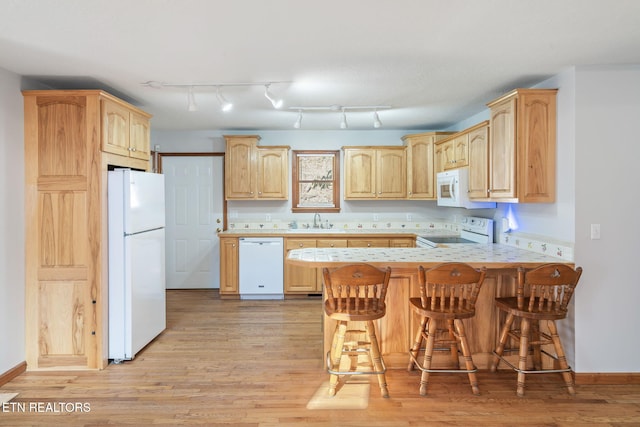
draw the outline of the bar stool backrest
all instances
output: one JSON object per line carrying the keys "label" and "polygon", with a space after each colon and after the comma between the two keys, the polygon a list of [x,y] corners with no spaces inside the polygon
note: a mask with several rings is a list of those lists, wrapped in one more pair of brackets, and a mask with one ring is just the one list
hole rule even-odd
{"label": "bar stool backrest", "polygon": [[532,313],[549,314],[553,313],[557,316],[566,316],[568,305],[573,295],[582,272],[581,266],[575,269],[563,264],[547,264],[529,271],[521,267],[518,270],[518,278],[517,299],[518,309]]}
{"label": "bar stool backrest", "polygon": [[466,263],[444,263],[427,270],[419,266],[419,278],[422,307],[427,310],[443,312],[474,312],[476,301],[486,273],[486,269],[476,269]]}
{"label": "bar stool backrest", "polygon": [[385,301],[391,270],[388,266],[384,271],[368,264],[360,263],[358,264],[351,264],[331,271],[327,268],[323,268],[323,277],[325,288],[328,308],[331,313],[327,314],[343,313],[351,315],[360,315],[376,313],[384,313],[386,309]]}

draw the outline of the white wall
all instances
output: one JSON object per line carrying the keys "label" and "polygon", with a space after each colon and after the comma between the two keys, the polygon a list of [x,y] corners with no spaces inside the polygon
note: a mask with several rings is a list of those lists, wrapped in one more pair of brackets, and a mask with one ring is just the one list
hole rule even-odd
{"label": "white wall", "polygon": [[[640,279],[637,272],[640,231],[636,224],[640,203],[639,177],[640,141],[637,130],[640,119],[640,65],[621,67],[583,67],[576,70],[576,103],[575,110],[576,132],[575,261],[585,269],[576,296],[576,360],[575,367],[577,372],[640,372],[640,343],[636,329],[640,323],[640,311],[637,306],[640,299]],[[590,240],[590,224],[601,224],[601,240]]]}
{"label": "white wall", "polygon": [[12,369],[25,360],[25,314],[24,229],[24,169],[23,104],[20,89],[20,77],[0,68],[0,241],[0,374]]}

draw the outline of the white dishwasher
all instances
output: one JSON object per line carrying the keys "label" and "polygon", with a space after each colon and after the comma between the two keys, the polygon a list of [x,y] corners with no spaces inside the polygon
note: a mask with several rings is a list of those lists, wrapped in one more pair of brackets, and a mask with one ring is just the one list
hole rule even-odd
{"label": "white dishwasher", "polygon": [[284,256],[283,237],[248,237],[239,239],[239,291],[241,299],[284,299],[283,283],[284,279]]}

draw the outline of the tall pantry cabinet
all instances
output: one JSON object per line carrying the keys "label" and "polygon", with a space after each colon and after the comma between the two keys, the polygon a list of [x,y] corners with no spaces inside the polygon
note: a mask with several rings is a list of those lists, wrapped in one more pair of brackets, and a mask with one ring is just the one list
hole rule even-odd
{"label": "tall pantry cabinet", "polygon": [[102,91],[96,90],[53,91],[24,91],[25,126],[26,302],[26,360],[28,370],[102,369],[108,364],[108,288],[107,171],[113,167],[125,167],[149,171],[149,125],[150,115]]}

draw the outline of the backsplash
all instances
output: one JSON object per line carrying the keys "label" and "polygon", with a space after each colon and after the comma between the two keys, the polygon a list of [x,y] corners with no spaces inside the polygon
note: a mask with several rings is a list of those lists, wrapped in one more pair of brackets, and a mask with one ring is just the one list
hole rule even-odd
{"label": "backsplash", "polygon": [[509,232],[507,233],[498,233],[498,238],[495,242],[541,254],[557,257],[567,261],[574,261],[574,251],[572,243],[560,241],[549,237],[515,232]]}
{"label": "backsplash", "polygon": [[[460,224],[456,223],[457,218],[453,218],[453,222],[445,219],[432,220],[424,218],[410,221],[403,219],[392,219],[381,221],[359,221],[352,218],[341,220],[335,218],[321,221],[323,228],[352,231],[402,231],[419,233],[431,230],[444,230],[460,233]],[[573,261],[574,257],[573,243],[560,241],[550,237],[516,232],[501,233],[497,232],[495,238],[495,243],[499,243],[540,254],[556,257],[565,261]],[[294,220],[288,221],[279,220],[265,221],[258,221],[254,219],[245,220],[230,220],[228,224],[229,231],[273,230],[304,229],[313,227],[313,221],[298,221]]]}

